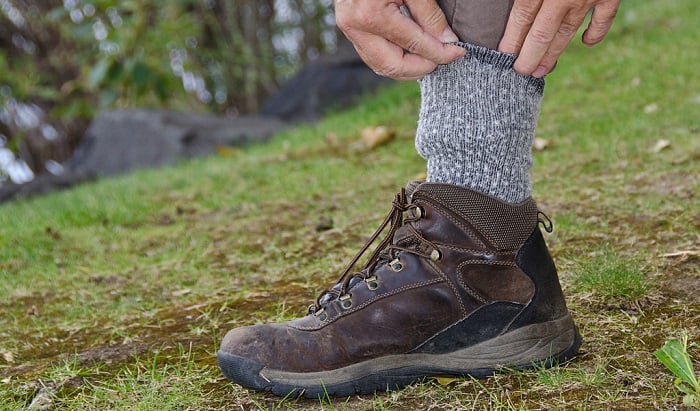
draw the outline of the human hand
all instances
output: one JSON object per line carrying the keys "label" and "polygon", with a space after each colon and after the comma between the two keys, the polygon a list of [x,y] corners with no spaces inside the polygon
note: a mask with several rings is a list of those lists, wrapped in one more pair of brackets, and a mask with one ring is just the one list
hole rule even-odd
{"label": "human hand", "polygon": [[612,25],[620,4],[621,0],[515,0],[503,37],[499,45],[499,51],[519,55],[513,67],[518,74],[542,77],[553,69],[559,56],[570,42],[583,22],[588,12],[593,10],[590,22],[582,38],[584,44],[592,46],[602,41]]}
{"label": "human hand", "polygon": [[[445,64],[457,59],[465,54],[466,50],[462,47],[445,43],[455,42],[459,40],[449,26],[445,16],[435,0],[334,0],[337,25],[354,45],[358,53],[368,66],[380,75],[402,80],[414,80],[420,78],[434,70],[438,64]],[[401,12],[400,7],[405,4],[410,11],[410,17]]]}

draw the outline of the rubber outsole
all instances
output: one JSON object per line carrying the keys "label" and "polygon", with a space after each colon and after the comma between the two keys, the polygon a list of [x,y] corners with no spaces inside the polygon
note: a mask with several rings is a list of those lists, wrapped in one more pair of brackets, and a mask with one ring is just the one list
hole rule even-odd
{"label": "rubber outsole", "polygon": [[[408,354],[383,357],[335,370],[307,373],[291,373],[267,368],[253,360],[223,351],[218,351],[217,358],[220,369],[227,378],[244,387],[259,391],[266,391],[278,396],[294,398],[299,397],[310,398],[345,397],[357,394],[371,394],[399,389],[426,377],[447,375],[485,378],[507,369],[524,369],[538,367],[548,367],[568,361],[578,353],[582,340],[570,317],[565,320],[570,326],[566,332],[542,339],[527,338],[534,331],[524,332],[519,329],[481,344],[477,350],[471,348],[441,355],[419,354]],[[570,344],[564,349],[554,354],[541,355],[547,348],[560,345],[564,341]],[[512,348],[514,354],[503,356],[506,347]],[[545,323],[527,327],[543,328],[549,325]],[[489,344],[496,339],[496,344]],[[473,367],[466,364],[479,365]]]}

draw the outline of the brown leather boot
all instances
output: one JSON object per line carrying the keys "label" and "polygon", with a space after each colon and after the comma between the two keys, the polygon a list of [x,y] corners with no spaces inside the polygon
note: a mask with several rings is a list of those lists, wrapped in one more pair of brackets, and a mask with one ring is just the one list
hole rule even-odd
{"label": "brown leather boot", "polygon": [[[352,262],[337,284],[320,296],[305,317],[285,323],[249,326],[232,330],[224,338],[218,353],[218,363],[226,377],[243,386],[280,395],[344,396],[396,389],[426,376],[449,375],[485,377],[502,368],[525,368],[540,364],[547,366],[567,360],[578,352],[581,338],[567,310],[555,267],[538,227],[538,211],[532,198],[516,206],[458,186],[433,183],[412,183],[397,195],[391,212],[369,242]],[[359,257],[390,223],[390,232],[360,272],[350,271]],[[542,224],[550,231],[551,225],[548,220]]]}

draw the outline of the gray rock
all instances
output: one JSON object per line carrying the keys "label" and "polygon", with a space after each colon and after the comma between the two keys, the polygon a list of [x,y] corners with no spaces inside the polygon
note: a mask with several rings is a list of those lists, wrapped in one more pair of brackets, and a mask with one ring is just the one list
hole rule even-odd
{"label": "gray rock", "polygon": [[317,60],[306,65],[294,76],[284,84],[280,90],[266,101],[260,114],[278,117],[291,122],[316,121],[331,110],[337,110],[351,106],[359,97],[393,81],[376,74],[368,68],[353,49],[349,42],[342,42],[336,54],[321,57]]}
{"label": "gray rock", "polygon": [[266,140],[287,125],[279,119],[263,116],[244,116],[237,118],[226,118],[201,114],[168,111],[146,110],[119,110],[100,113],[93,121],[76,152],[66,165],[66,169],[73,172],[88,172],[100,175],[112,175],[139,168],[154,167],[172,164],[179,159],[211,154],[220,146],[237,146]]}
{"label": "gray rock", "polygon": [[68,188],[81,183],[94,180],[95,174],[88,172],[68,172],[60,175],[44,174],[36,176],[34,180],[22,184],[4,183],[0,187],[0,203],[21,198],[28,198],[35,195],[45,194],[54,191]]}

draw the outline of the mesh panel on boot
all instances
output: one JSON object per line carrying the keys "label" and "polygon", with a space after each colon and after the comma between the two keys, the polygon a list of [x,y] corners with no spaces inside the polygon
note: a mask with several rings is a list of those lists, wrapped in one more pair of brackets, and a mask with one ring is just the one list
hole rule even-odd
{"label": "mesh panel on boot", "polygon": [[513,205],[492,197],[455,185],[436,183],[422,183],[413,194],[413,198],[419,198],[423,196],[427,199],[437,201],[466,220],[473,226],[499,250],[517,250],[525,242],[537,225],[537,207],[535,201],[530,198],[519,204]]}

